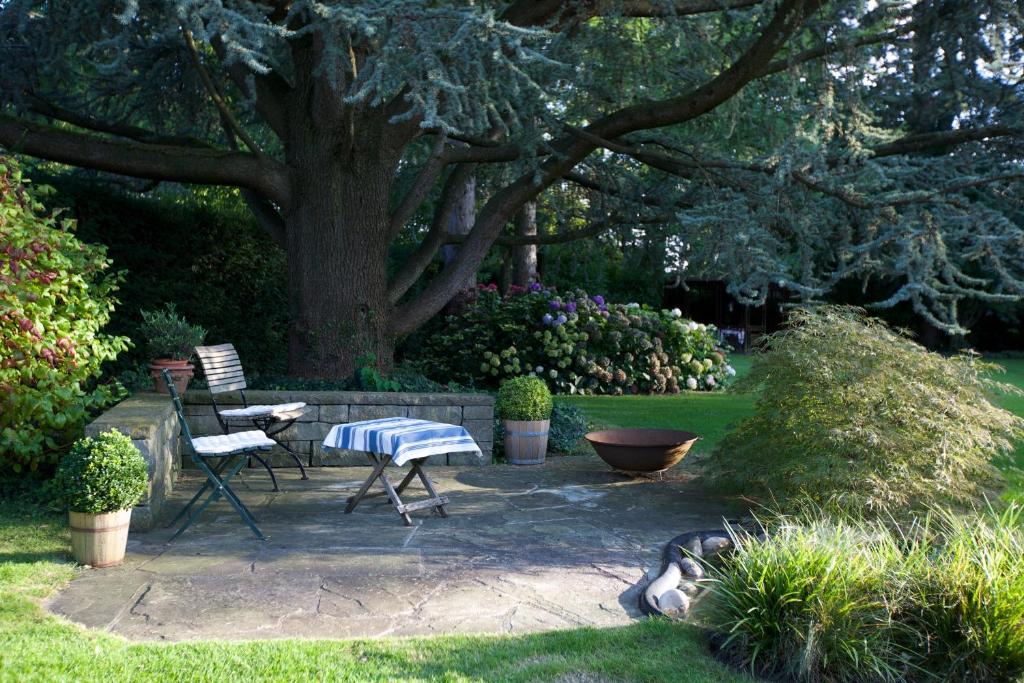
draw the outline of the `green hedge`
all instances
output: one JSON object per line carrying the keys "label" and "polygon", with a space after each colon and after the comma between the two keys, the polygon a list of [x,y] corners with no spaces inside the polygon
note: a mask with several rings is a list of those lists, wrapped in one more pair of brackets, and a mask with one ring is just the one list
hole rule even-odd
{"label": "green hedge", "polygon": [[131,337],[137,347],[109,369],[112,374],[134,369],[149,360],[140,328],[143,322],[141,310],[157,310],[172,302],[185,319],[208,330],[208,343],[233,342],[249,374],[284,374],[286,362],[288,315],[285,253],[259,227],[235,191],[216,188],[198,188],[186,191],[168,187],[151,196],[119,191],[106,183],[77,174],[49,175],[36,173],[37,181],[53,185],[58,192],[47,200],[50,206],[64,208],[78,219],[78,236],[85,241],[105,244],[114,269],[124,271],[125,278],[119,295],[121,303],[107,328],[111,333]]}

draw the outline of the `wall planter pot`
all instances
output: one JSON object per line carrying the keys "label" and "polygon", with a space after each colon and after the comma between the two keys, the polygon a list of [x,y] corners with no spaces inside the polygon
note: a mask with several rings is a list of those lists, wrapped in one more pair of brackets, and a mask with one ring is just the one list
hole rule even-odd
{"label": "wall planter pot", "polygon": [[121,564],[124,560],[132,509],[128,508],[120,511],[100,514],[92,514],[70,511],[69,516],[73,556],[81,564],[99,568],[115,566]]}
{"label": "wall planter pot", "polygon": [[162,370],[166,368],[170,371],[175,387],[179,394],[184,394],[190,380],[194,374],[194,366],[187,360],[163,359],[153,359],[148,367],[157,393],[170,394],[162,378]]}
{"label": "wall planter pot", "polygon": [[535,465],[544,463],[547,447],[550,419],[540,420],[523,421],[515,420],[503,420],[504,434],[504,451],[510,465]]}

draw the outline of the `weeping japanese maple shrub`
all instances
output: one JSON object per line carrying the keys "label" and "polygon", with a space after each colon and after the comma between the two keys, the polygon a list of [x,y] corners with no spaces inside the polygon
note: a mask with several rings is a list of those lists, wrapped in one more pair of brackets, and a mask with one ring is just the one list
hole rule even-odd
{"label": "weeping japanese maple shrub", "polygon": [[736,390],[759,391],[754,415],[738,425],[716,448],[710,466],[715,479],[725,486],[790,510],[808,500],[834,505],[863,514],[903,514],[933,504],[968,507],[981,501],[1003,483],[995,461],[1008,454],[1022,434],[1023,420],[993,403],[995,393],[1019,391],[992,378],[998,367],[967,353],[948,357],[928,351],[907,336],[866,315],[860,309],[830,306],[794,310],[785,329],[768,337],[749,374],[736,384]]}

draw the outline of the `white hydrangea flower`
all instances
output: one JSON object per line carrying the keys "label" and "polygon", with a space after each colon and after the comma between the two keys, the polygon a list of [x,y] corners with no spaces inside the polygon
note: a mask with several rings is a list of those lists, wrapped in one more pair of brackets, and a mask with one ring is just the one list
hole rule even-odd
{"label": "white hydrangea flower", "polygon": [[695,321],[690,321],[687,325],[688,330],[692,331],[696,331],[698,329],[698,325]]}
{"label": "white hydrangea flower", "polygon": [[671,311],[671,315],[674,317],[681,317],[682,313],[680,309],[678,308],[673,308]]}
{"label": "white hydrangea flower", "polygon": [[691,376],[687,378],[686,383],[687,388],[691,390],[696,390],[698,387],[698,381],[693,377]]}
{"label": "white hydrangea flower", "polygon": [[716,383],[715,379],[713,375],[708,375],[705,380],[708,387],[714,387]]}
{"label": "white hydrangea flower", "polygon": [[725,373],[729,376],[735,376],[736,372],[736,370],[730,365],[726,365],[725,368]]}
{"label": "white hydrangea flower", "polygon": [[543,366],[538,365],[534,370],[535,373],[539,375],[539,374],[543,373],[544,369]]}

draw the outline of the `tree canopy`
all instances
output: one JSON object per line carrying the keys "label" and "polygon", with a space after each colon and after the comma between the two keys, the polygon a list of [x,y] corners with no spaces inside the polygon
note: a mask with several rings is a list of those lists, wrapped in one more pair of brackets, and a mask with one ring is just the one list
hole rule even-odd
{"label": "tree canopy", "polygon": [[[0,98],[0,145],[29,155],[142,179],[236,186],[290,262],[290,367],[301,375],[337,375],[367,350],[389,358],[394,341],[433,317],[472,276],[495,243],[554,243],[598,236],[614,225],[663,241],[677,269],[723,277],[743,301],[760,301],[774,283],[813,301],[843,279],[881,280],[887,284],[886,306],[905,301],[943,330],[958,330],[957,305],[965,298],[1006,299],[1021,295],[1024,239],[1021,229],[1024,40],[1020,4],[1009,0],[929,1],[793,0],[531,0],[468,2],[389,0],[354,2],[205,0],[52,2],[8,0],[0,3],[4,85]],[[518,210],[540,196],[570,196],[576,216],[533,238],[507,230]],[[481,196],[465,236],[447,231],[460,191],[472,177]],[[417,244],[388,277],[387,255],[397,239]],[[438,269],[437,256],[444,243],[457,243],[457,256]]]}

